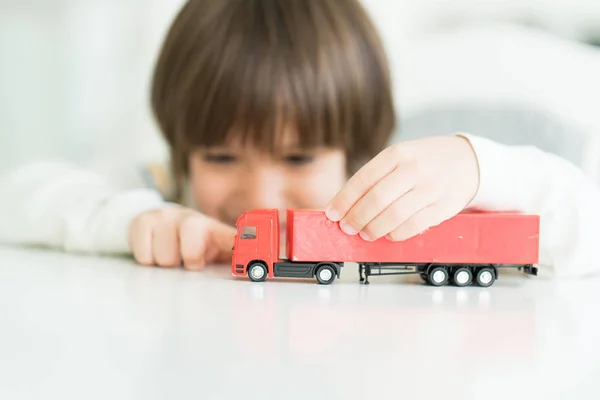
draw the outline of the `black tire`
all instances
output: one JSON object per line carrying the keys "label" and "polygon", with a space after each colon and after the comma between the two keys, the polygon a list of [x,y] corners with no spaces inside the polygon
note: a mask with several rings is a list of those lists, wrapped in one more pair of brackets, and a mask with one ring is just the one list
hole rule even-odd
{"label": "black tire", "polygon": [[249,265],[247,269],[247,273],[250,280],[254,282],[261,282],[265,280],[267,276],[267,269],[265,265],[259,262],[254,262]]}
{"label": "black tire", "polygon": [[495,281],[495,270],[490,267],[484,267],[478,269],[475,277],[475,281],[478,286],[484,287],[488,287],[492,285]]}
{"label": "black tire", "polygon": [[454,271],[452,280],[454,285],[459,287],[463,287],[471,285],[473,278],[473,274],[470,268],[464,267],[459,267]]}
{"label": "black tire", "polygon": [[428,281],[430,285],[435,286],[443,286],[448,284],[450,277],[449,273],[447,269],[443,267],[434,267],[429,271],[428,276]]}
{"label": "black tire", "polygon": [[334,268],[330,265],[325,264],[325,265],[318,266],[315,272],[315,276],[318,282],[325,285],[331,284],[336,278],[336,274]]}

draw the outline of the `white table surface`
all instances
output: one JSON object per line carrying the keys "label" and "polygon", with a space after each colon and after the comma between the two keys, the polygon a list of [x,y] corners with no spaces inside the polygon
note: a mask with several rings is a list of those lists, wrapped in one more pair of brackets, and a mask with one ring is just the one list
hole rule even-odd
{"label": "white table surface", "polygon": [[418,399],[600,399],[600,279],[559,282],[512,273],[503,275],[491,288],[427,287],[414,277],[372,277],[370,286],[359,285],[356,266],[346,266],[341,279],[326,287],[313,281],[278,280],[256,283],[231,277],[229,266],[213,266],[201,273],[138,266],[126,259],[97,258],[49,252],[1,248],[0,259],[0,399],[355,399]]}

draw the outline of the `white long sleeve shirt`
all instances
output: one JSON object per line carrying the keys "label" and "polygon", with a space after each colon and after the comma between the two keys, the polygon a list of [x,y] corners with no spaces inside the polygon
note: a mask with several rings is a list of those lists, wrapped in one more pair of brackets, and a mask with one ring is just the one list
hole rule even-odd
{"label": "white long sleeve shirt", "polygon": [[475,151],[480,169],[480,187],[470,207],[492,210],[515,210],[540,216],[540,264],[542,274],[550,273],[556,277],[580,277],[600,272],[600,257],[596,250],[599,248],[600,238],[596,230],[600,225],[600,188],[587,177],[579,168],[552,153],[544,152],[533,146],[509,146],[471,135],[465,135],[470,141]]}
{"label": "white long sleeve shirt", "polygon": [[[491,210],[516,210],[541,216],[540,247],[540,273],[563,277],[578,277],[600,272],[600,258],[597,252],[600,242],[596,228],[600,226],[600,189],[585,176],[581,170],[559,157],[532,147],[507,146],[479,137],[466,134],[476,153],[480,169],[480,186],[475,198],[469,206]],[[39,163],[30,165],[5,175],[0,180],[0,242],[7,243],[46,246],[72,252],[111,253],[129,253],[128,228],[133,217],[148,210],[166,206],[159,192],[147,188],[118,189],[100,175],[78,169],[71,165],[59,163]]]}
{"label": "white long sleeve shirt", "polygon": [[59,162],[40,162],[28,165],[0,177],[0,243],[49,247],[70,252],[99,253],[129,253],[128,226],[134,217],[145,211],[165,206],[159,191],[143,188],[134,188],[127,190],[112,185],[104,175],[80,169],[71,164]]}

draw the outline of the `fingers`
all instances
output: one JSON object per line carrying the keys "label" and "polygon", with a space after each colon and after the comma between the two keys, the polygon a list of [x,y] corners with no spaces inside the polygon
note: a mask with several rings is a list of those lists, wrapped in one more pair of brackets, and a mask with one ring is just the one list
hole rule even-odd
{"label": "fingers", "polygon": [[369,222],[360,233],[365,240],[371,241],[376,240],[389,234],[406,222],[423,208],[427,207],[433,203],[434,199],[426,189],[422,188],[416,188],[409,191],[386,208],[378,215]]}
{"label": "fingers", "polygon": [[401,241],[409,239],[424,232],[430,228],[440,224],[449,218],[454,214],[446,211],[436,203],[423,208],[415,213],[386,236],[389,240],[396,241]]}
{"label": "fingers", "polygon": [[130,246],[134,257],[137,262],[143,265],[157,265],[163,267],[178,267],[181,263],[177,217],[180,210],[170,209],[162,209],[148,212],[137,217],[132,221],[130,229]]}
{"label": "fingers", "polygon": [[208,236],[208,219],[200,216],[192,216],[182,220],[180,227],[180,250],[184,267],[191,270],[201,270],[206,264],[206,259],[205,255]]}
{"label": "fingers", "polygon": [[152,243],[153,257],[157,265],[163,267],[178,267],[181,263],[181,259],[179,249],[179,240],[178,227],[176,223],[173,219],[164,219],[161,223],[154,226],[152,233],[153,238]]}
{"label": "fingers", "polygon": [[153,230],[156,221],[144,214],[144,215],[139,216],[132,221],[131,228],[129,234],[129,242],[134,257],[137,262],[143,265],[154,265],[153,242]]}
{"label": "fingers", "polygon": [[195,270],[202,269],[207,263],[231,261],[232,251],[236,229],[219,221],[205,216],[201,214],[196,214],[188,218],[181,223],[180,232],[181,252],[184,262],[186,268]]}
{"label": "fingers", "polygon": [[139,264],[146,265],[157,265],[163,267],[175,267],[183,265],[186,269],[195,270],[202,269],[207,263],[230,261],[236,229],[192,210],[186,209],[166,209],[143,214],[135,219],[131,224],[129,241],[134,257]]}
{"label": "fingers", "polygon": [[371,189],[381,180],[393,171],[397,163],[393,162],[393,159],[398,157],[397,146],[391,146],[381,152],[351,177],[347,183],[332,200],[326,210],[326,214],[329,219],[333,221],[340,221],[361,197]]}
{"label": "fingers", "polygon": [[[416,211],[410,201],[415,202],[420,198],[414,199],[414,195],[409,195],[398,204],[390,208],[399,198],[407,195],[414,185],[414,175],[405,170],[396,169],[381,180],[362,197],[356,203],[347,213],[340,222],[340,226],[345,233],[354,234],[358,232],[374,235],[381,231],[382,228],[394,222],[393,218],[398,214],[408,217],[406,213]],[[369,224],[370,229],[365,232],[363,229]],[[395,227],[399,224],[395,224],[390,229]],[[389,230],[381,235],[382,236],[389,232]],[[398,209],[403,206],[409,207]]]}
{"label": "fingers", "polygon": [[231,262],[231,259],[233,252],[232,248],[234,244],[235,236],[237,232],[236,228],[223,223],[219,221],[213,220],[210,231],[211,233],[211,243],[212,247],[215,251],[213,261],[218,262]]}

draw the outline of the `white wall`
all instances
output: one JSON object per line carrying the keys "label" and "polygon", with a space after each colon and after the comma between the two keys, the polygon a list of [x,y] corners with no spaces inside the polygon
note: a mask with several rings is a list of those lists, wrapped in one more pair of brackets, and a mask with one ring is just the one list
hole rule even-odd
{"label": "white wall", "polygon": [[0,166],[23,160],[44,157],[60,157],[79,162],[88,162],[92,156],[112,152],[111,158],[126,158],[129,153],[139,152],[139,140],[144,142],[142,155],[162,154],[162,142],[157,134],[148,110],[148,90],[155,54],[167,25],[179,6],[180,1],[173,1],[113,0],[13,1],[1,0],[0,5],[0,54],[2,61],[0,72],[0,151],[3,156]]}

